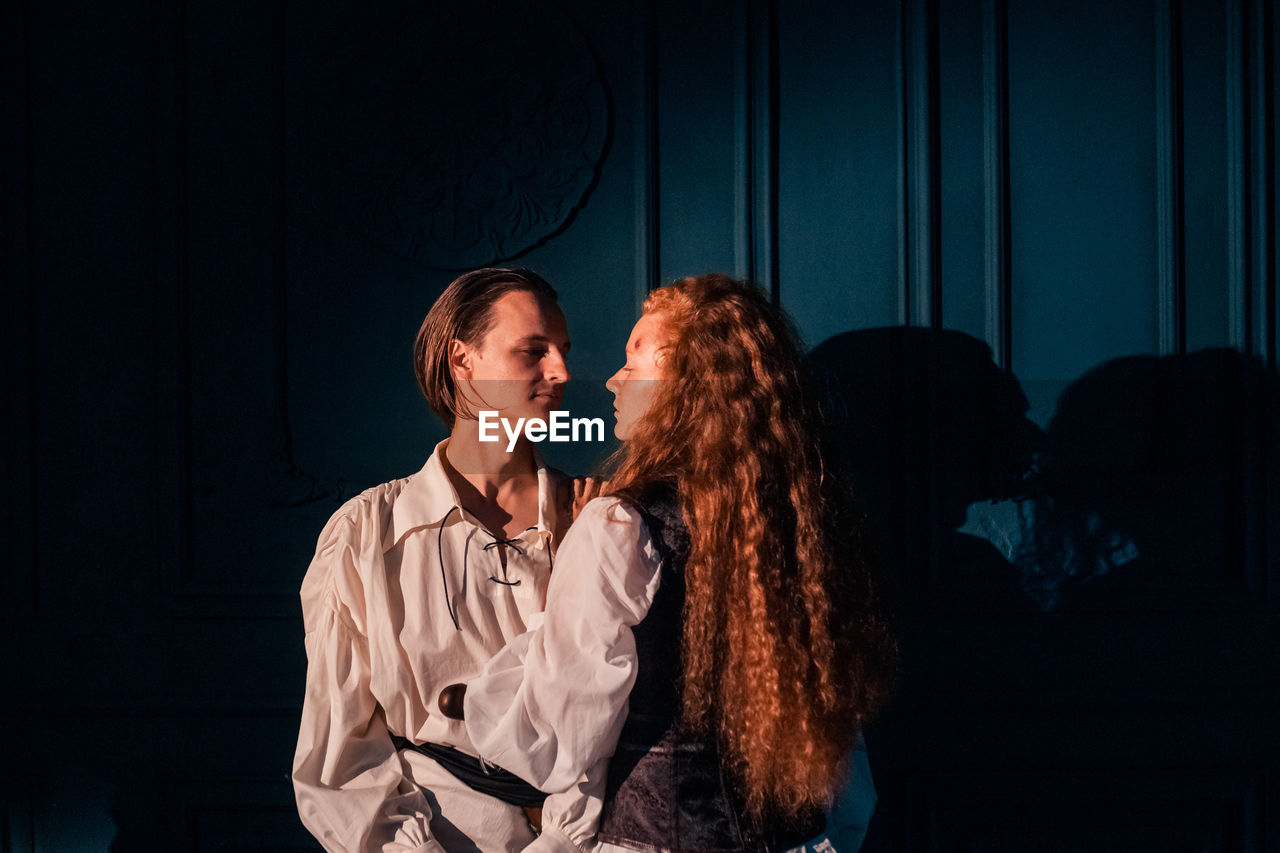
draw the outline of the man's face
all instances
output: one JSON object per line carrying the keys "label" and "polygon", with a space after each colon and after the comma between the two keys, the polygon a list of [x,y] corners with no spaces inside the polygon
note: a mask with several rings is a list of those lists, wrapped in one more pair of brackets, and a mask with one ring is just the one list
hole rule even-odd
{"label": "man's face", "polygon": [[490,326],[478,345],[474,347],[455,340],[451,352],[451,364],[460,395],[478,416],[480,410],[495,410],[514,424],[517,418],[539,417],[545,420],[550,411],[559,408],[565,383],[571,378],[566,362],[570,344],[564,316],[555,304],[527,291],[514,291],[504,295],[493,303]]}

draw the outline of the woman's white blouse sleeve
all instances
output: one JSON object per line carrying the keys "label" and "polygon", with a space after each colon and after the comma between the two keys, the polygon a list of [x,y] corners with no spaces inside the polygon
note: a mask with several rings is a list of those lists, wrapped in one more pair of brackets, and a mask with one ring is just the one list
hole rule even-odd
{"label": "woman's white blouse sleeve", "polygon": [[614,497],[589,501],[565,537],[556,557],[549,588],[545,619],[532,630],[512,640],[468,686],[464,704],[467,731],[482,758],[510,770],[546,792],[569,790],[596,761],[613,754],[626,713],[628,696],[636,678],[637,660],[632,627],[645,618],[660,581],[660,559],[639,512]]}

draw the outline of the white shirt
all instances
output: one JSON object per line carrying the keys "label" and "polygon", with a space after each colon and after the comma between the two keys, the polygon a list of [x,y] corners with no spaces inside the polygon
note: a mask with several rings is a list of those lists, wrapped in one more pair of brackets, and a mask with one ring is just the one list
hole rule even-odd
{"label": "white shirt", "polygon": [[[524,632],[545,601],[557,515],[555,483],[535,452],[539,489],[538,524],[514,537],[517,546],[506,546],[506,567],[502,567],[498,547],[484,548],[495,538],[463,508],[440,460],[448,441],[440,443],[419,473],[372,488],[347,502],[325,526],[301,589],[308,667],[304,706],[293,771],[297,804],[303,822],[329,851],[440,851],[429,830],[433,812],[427,793],[415,781],[431,775],[416,769],[433,763],[414,752],[396,753],[389,734],[449,745],[477,756],[463,723],[443,717],[436,703],[442,687],[471,679],[506,642]],[[550,801],[544,809],[544,824],[579,844],[589,843],[599,813],[584,814],[579,806],[560,812]]]}
{"label": "white shirt", "polygon": [[646,616],[659,585],[661,560],[639,512],[614,497],[589,501],[564,538],[557,556],[543,621],[514,641],[486,666],[482,675],[469,682],[464,704],[467,731],[481,755],[547,791],[563,791],[577,784],[582,796],[603,797],[604,775],[593,772],[584,785],[579,778],[613,753],[627,712],[627,699],[636,677],[637,657],[632,628]]}

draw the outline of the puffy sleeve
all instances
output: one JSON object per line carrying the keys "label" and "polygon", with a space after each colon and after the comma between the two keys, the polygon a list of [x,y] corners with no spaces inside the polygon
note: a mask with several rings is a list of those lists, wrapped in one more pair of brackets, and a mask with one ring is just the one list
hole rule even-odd
{"label": "puffy sleeve", "polygon": [[632,628],[647,614],[660,580],[660,559],[638,511],[614,498],[599,498],[588,503],[567,534],[557,555],[549,587],[545,619],[530,631],[512,640],[468,686],[464,707],[467,732],[482,757],[513,772],[546,792],[565,792],[614,751],[626,714],[628,696],[637,675],[637,658]]}
{"label": "puffy sleeve", "polygon": [[308,661],[303,711],[292,776],[301,821],[329,853],[443,853],[443,848],[429,836],[428,825],[432,812],[423,793],[405,777],[402,765],[370,687],[370,651],[366,633],[361,630],[364,606],[358,563],[376,554],[380,560],[381,548],[370,545],[356,518],[340,513],[325,528],[302,588],[306,649]]}

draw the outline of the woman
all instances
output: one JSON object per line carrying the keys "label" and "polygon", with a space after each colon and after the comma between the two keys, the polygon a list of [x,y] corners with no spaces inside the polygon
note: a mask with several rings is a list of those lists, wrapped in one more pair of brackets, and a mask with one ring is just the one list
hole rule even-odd
{"label": "woman", "polygon": [[[305,701],[292,775],[302,822],[328,851],[517,851],[535,837],[524,807],[535,807],[544,795],[481,765],[462,725],[441,713],[433,699],[445,684],[474,675],[506,641],[522,633],[543,605],[557,531],[568,524],[567,481],[544,464],[524,437],[508,452],[505,442],[480,442],[478,412],[489,409],[513,422],[522,417],[545,417],[558,406],[569,372],[565,360],[569,347],[567,328],[550,284],[527,270],[484,269],[462,275],[448,287],[426,315],[413,353],[419,386],[451,435],[437,445],[420,472],[370,489],[345,504],[324,528],[301,590],[308,660]],[[546,804],[543,819],[571,840],[589,839],[594,823],[557,807],[554,796]]]}
{"label": "woman", "polygon": [[[878,608],[861,520],[822,470],[817,409],[802,376],[800,347],[786,320],[755,287],[722,276],[691,277],[651,293],[626,346],[626,364],[606,384],[616,397],[616,435],[623,441],[603,497],[586,504],[559,553],[544,623],[508,647],[468,687],[463,704],[468,732],[482,756],[550,792],[570,788],[603,802],[599,836],[603,849],[782,850],[802,843],[822,830],[822,812],[841,788],[857,733],[885,697],[897,649]],[[538,844],[552,850],[550,829]],[[598,763],[613,754],[605,776]]]}

